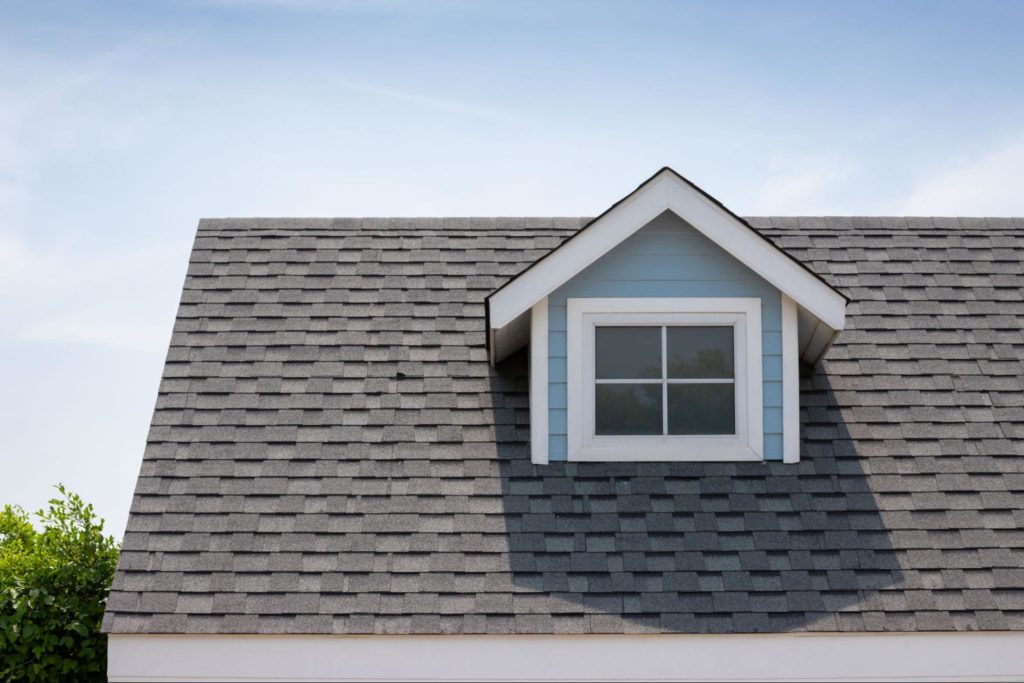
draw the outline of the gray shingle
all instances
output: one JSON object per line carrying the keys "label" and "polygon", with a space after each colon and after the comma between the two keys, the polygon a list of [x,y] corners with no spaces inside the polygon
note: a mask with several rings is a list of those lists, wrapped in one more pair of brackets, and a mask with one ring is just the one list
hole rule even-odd
{"label": "gray shingle", "polygon": [[756,228],[852,298],[845,331],[823,364],[801,382],[803,460],[799,465],[720,463],[558,464],[535,468],[529,463],[527,377],[522,353],[492,370],[484,346],[482,298],[586,224],[583,218],[335,219],[224,219],[200,221],[104,629],[127,633],[558,633],[842,631],[1024,629],[1024,364],[1024,222],[1001,219],[772,217],[750,219]]}

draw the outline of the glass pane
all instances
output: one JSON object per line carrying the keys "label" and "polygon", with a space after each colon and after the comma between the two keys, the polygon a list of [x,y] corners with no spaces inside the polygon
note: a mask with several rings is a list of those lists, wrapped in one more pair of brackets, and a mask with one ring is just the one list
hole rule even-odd
{"label": "glass pane", "polygon": [[595,413],[595,434],[600,435],[662,435],[662,384],[597,384],[596,388]]}
{"label": "glass pane", "polygon": [[667,369],[669,378],[684,379],[705,379],[734,378],[734,334],[732,326],[720,326],[712,327],[694,326],[692,327],[669,327],[667,333]]}
{"label": "glass pane", "polygon": [[735,433],[735,409],[734,384],[730,383],[720,384],[669,384],[668,389],[668,433],[676,435],[719,435]]}
{"label": "glass pane", "polygon": [[597,327],[595,331],[596,379],[660,379],[662,374],[661,369],[661,327]]}

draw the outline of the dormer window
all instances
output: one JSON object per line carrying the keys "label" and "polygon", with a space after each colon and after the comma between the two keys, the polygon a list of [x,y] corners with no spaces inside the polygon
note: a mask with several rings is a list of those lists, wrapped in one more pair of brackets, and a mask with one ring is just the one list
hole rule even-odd
{"label": "dormer window", "polygon": [[758,460],[762,456],[760,299],[696,298],[617,298],[613,299],[569,299],[567,303],[568,357],[568,460]]}

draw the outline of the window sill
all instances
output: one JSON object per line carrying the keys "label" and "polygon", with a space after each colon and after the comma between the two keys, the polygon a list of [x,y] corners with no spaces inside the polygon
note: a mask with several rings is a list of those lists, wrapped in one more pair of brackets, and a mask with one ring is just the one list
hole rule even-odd
{"label": "window sill", "polygon": [[578,462],[622,462],[669,461],[692,462],[735,461],[758,462],[763,461],[763,455],[747,445],[739,443],[736,438],[692,437],[674,437],[670,440],[660,436],[641,437],[596,437],[569,455],[567,460]]}

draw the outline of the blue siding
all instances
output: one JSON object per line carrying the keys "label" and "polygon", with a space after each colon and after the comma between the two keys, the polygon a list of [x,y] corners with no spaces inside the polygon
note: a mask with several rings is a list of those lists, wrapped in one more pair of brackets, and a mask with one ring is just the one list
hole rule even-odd
{"label": "blue siding", "polygon": [[667,212],[652,221],[549,295],[549,458],[554,461],[567,460],[566,367],[566,299],[571,298],[596,297],[760,297],[762,303],[763,384],[764,406],[764,452],[767,460],[782,459],[782,398],[781,303],[779,291],[677,216]]}

